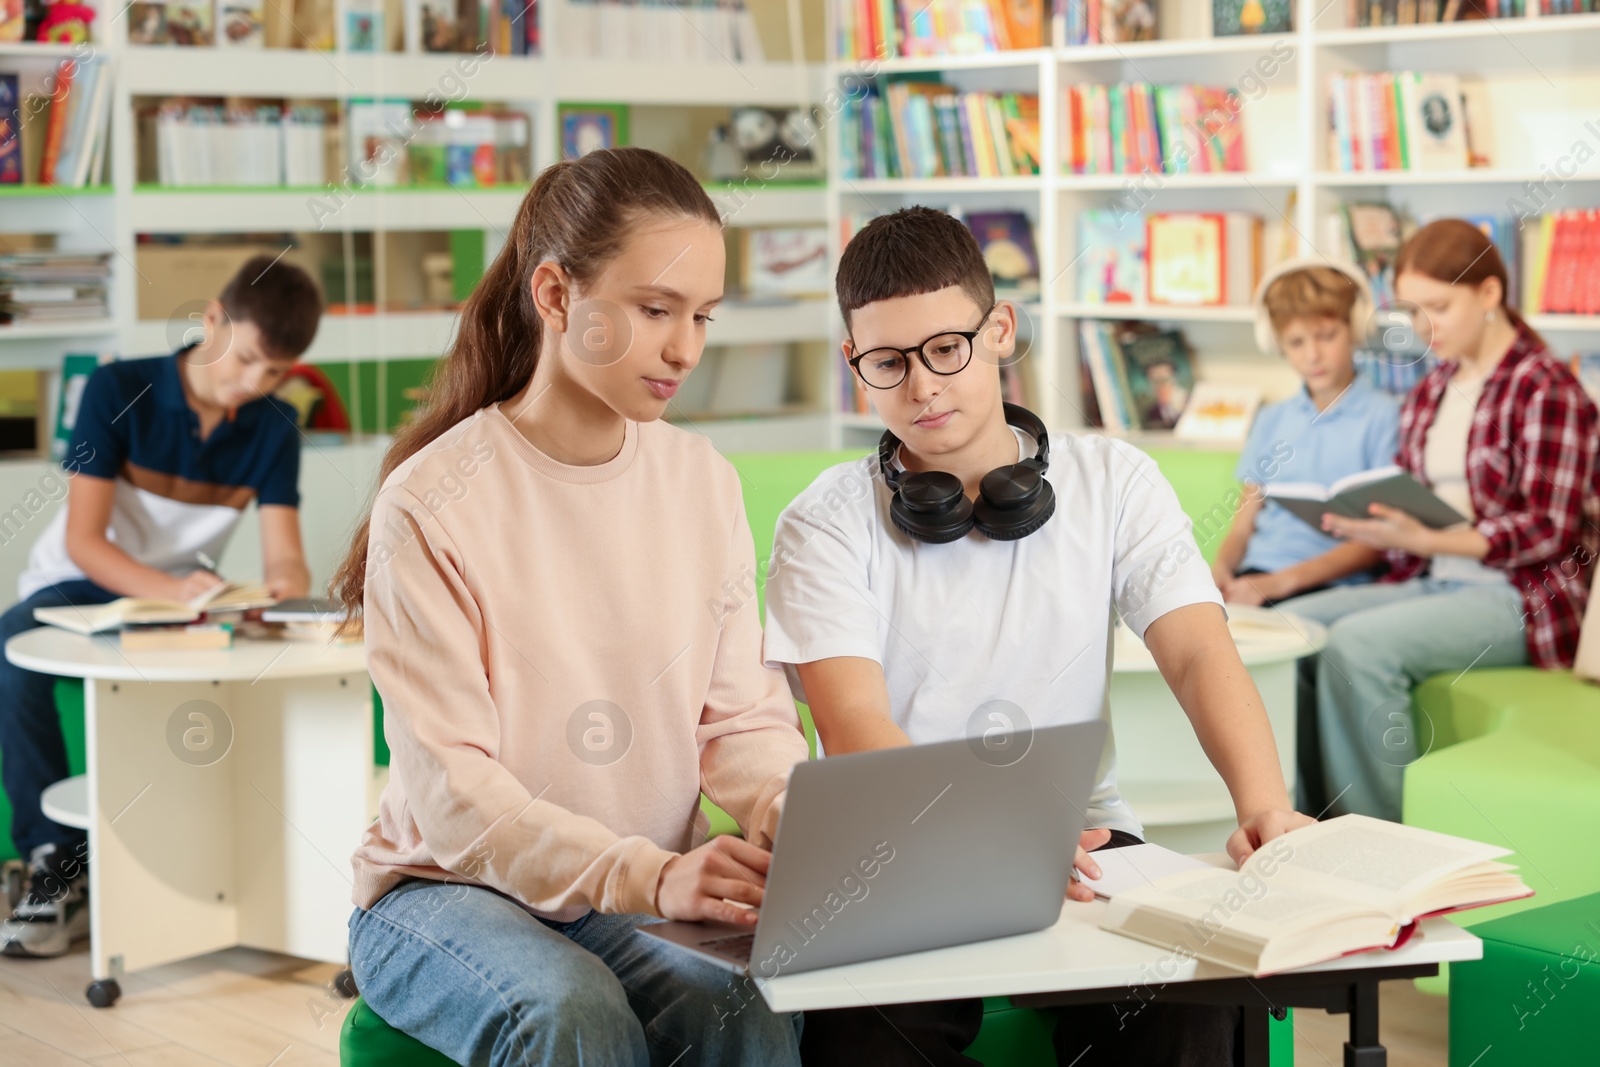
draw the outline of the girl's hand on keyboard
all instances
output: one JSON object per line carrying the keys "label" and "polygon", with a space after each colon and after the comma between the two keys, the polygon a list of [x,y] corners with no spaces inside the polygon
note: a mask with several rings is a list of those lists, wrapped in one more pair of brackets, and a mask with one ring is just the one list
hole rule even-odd
{"label": "girl's hand on keyboard", "polygon": [[[664,918],[695,921],[713,920],[748,925],[755,925],[764,892],[765,877],[770,864],[770,853],[737,837],[723,835],[687,853],[675,856],[663,867],[656,893],[657,910]],[[731,901],[747,904],[748,908],[738,907]]]}

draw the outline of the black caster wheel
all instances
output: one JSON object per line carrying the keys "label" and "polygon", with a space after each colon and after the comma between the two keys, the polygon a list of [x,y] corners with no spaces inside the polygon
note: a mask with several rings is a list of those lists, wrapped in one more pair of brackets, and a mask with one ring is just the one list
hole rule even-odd
{"label": "black caster wheel", "polygon": [[108,1008],[114,1005],[122,994],[119,983],[116,979],[104,979],[91,982],[86,989],[86,997],[92,1006],[98,1008]]}
{"label": "black caster wheel", "polygon": [[359,994],[357,989],[352,971],[347,968],[337,973],[332,980],[333,988],[338,995],[345,999],[353,999]]}

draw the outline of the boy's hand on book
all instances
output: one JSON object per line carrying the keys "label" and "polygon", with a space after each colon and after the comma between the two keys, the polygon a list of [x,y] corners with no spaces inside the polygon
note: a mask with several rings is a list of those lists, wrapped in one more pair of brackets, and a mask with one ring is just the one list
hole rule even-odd
{"label": "boy's hand on book", "polygon": [[[762,902],[766,874],[770,864],[770,853],[738,837],[723,835],[687,853],[672,857],[662,869],[656,892],[656,908],[664,918],[691,921],[713,920],[752,926],[758,919],[757,909]],[[731,901],[751,905],[744,909]]]}
{"label": "boy's hand on book", "polygon": [[1416,555],[1432,555],[1427,543],[1431,530],[1407,512],[1380,504],[1369,504],[1370,519],[1354,519],[1328,513],[1323,516],[1322,530],[1336,537],[1354,541],[1381,550],[1397,549]]}
{"label": "boy's hand on book", "polygon": [[181,579],[176,579],[176,588],[171,599],[187,602],[224,583],[223,579],[213,572],[201,569],[197,569]]}
{"label": "boy's hand on book", "polygon": [[1257,849],[1267,842],[1290,831],[1314,824],[1316,820],[1299,812],[1288,810],[1267,810],[1256,814],[1243,821],[1240,826],[1228,839],[1226,848],[1229,855],[1237,865],[1241,865]]}
{"label": "boy's hand on book", "polygon": [[1100,878],[1103,872],[1099,866],[1090,856],[1090,852],[1106,844],[1110,839],[1111,833],[1110,829],[1099,828],[1086,830],[1081,833],[1074,861],[1074,869],[1067,893],[1068,898],[1084,902],[1092,902],[1095,898],[1095,892],[1079,880],[1079,872],[1092,879]]}

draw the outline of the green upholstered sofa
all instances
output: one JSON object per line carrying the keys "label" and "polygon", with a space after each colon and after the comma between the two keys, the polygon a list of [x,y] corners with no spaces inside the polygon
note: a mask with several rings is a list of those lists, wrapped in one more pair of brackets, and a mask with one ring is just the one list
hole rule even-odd
{"label": "green upholstered sofa", "polygon": [[1449,1060],[1451,1067],[1509,1067],[1592,1064],[1600,1057],[1594,1046],[1600,1012],[1600,894],[1592,894],[1496,918],[1473,927],[1485,946],[1482,960],[1453,965],[1449,1012]]}

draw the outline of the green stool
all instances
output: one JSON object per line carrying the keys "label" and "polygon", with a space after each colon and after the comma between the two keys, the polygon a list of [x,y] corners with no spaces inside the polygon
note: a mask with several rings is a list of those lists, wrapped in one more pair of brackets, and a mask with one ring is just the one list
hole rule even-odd
{"label": "green stool", "polygon": [[[989,1067],[1028,1067],[1051,1064],[1055,1059],[1050,1041],[1055,1021],[1046,1014],[1032,1009],[1012,1007],[1007,997],[985,998],[983,1026],[977,1039],[965,1053]],[[386,1024],[359,996],[351,1005],[340,1033],[340,1067],[452,1067],[454,1061]],[[1293,1014],[1287,1020],[1272,1023],[1272,1067],[1293,1067]]]}
{"label": "green stool", "polygon": [[398,1030],[391,1027],[368,1006],[363,998],[357,997],[348,1010],[340,1035],[340,1067],[455,1067],[454,1061]]}
{"label": "green stool", "polygon": [[1600,1017],[1600,893],[1514,914],[1472,928],[1484,940],[1482,960],[1453,964],[1449,1008],[1450,1067],[1521,1067],[1525,1065],[1572,1065],[1595,1062],[1595,1020]]}
{"label": "green stool", "polygon": [[[984,1005],[984,1025],[976,1042],[966,1052],[989,1067],[1021,1067],[1054,1062],[1050,1039],[1053,1021],[1038,1011],[1011,1007],[1007,998],[986,998]],[[351,1005],[340,1033],[340,1067],[452,1067],[454,1061],[385,1023],[359,996]]]}

